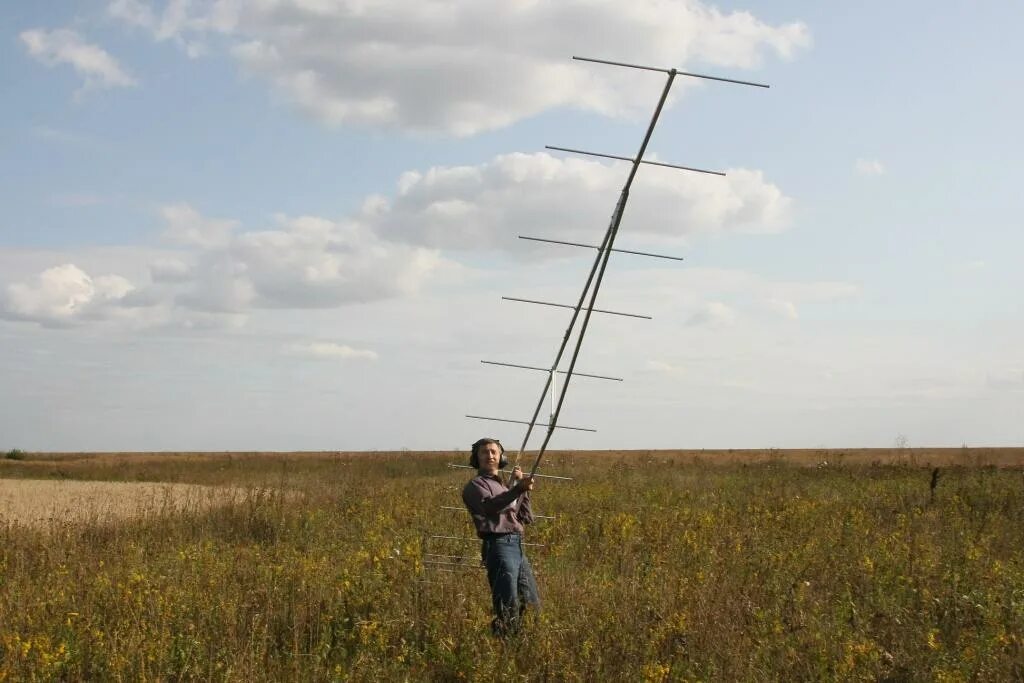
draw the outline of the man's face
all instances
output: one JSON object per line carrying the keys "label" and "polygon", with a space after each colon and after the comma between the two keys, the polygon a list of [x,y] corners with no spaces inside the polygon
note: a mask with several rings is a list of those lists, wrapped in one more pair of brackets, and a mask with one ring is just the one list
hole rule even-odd
{"label": "man's face", "polygon": [[492,474],[496,473],[499,468],[501,453],[501,449],[499,445],[494,443],[487,443],[481,445],[478,449],[478,459],[481,471]]}

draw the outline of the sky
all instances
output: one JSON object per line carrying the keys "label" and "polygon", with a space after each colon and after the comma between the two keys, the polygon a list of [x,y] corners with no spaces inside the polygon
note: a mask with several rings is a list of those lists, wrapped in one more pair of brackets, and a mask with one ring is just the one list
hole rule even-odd
{"label": "sky", "polygon": [[465,414],[529,420],[544,383],[544,373],[480,364],[484,360],[549,367],[567,326],[569,311],[501,300],[505,296],[575,304],[595,252],[517,239],[522,235],[597,244],[604,233],[630,164],[548,150],[548,145],[633,157],[664,84],[664,74],[572,61],[576,55],[769,83],[768,90],[678,77],[646,158],[726,172],[725,178],[645,165],[638,172],[615,246],[683,257],[683,262],[614,254],[597,303],[600,308],[649,315],[651,320],[594,315],[576,370],[625,380],[572,379],[559,423],[597,432],[557,431],[552,449],[807,448],[1024,445],[1024,173],[1022,4],[999,2],[746,2],[574,0],[86,0],[42,3],[13,0],[0,5],[0,446],[37,451],[323,450],[463,449],[483,434],[519,446],[525,427],[466,419]]}

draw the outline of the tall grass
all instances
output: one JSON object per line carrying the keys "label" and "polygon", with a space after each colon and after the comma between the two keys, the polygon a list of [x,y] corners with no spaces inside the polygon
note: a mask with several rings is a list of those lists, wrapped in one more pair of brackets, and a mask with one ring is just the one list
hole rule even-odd
{"label": "tall grass", "polygon": [[529,537],[545,607],[519,638],[502,643],[489,637],[489,597],[483,572],[475,566],[441,573],[423,564],[423,551],[474,556],[478,547],[429,535],[471,536],[466,515],[440,509],[455,504],[468,472],[444,470],[444,454],[385,454],[358,456],[208,456],[11,462],[0,471],[6,476],[50,476],[184,482],[249,487],[222,506],[157,507],[137,520],[0,527],[0,679],[15,680],[581,680],[1007,680],[1024,678],[1024,561],[1024,481],[1018,469],[945,467],[932,499],[929,469],[887,465],[804,468],[777,462],[719,465],[654,456],[612,457],[554,456],[548,471],[577,477],[573,484],[543,482],[535,493],[536,509],[557,519],[537,523]]}

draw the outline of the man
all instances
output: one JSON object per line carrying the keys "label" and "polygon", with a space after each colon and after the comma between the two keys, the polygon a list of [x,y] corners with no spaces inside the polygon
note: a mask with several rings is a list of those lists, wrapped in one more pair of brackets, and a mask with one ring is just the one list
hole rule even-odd
{"label": "man", "polygon": [[497,439],[483,438],[473,444],[469,464],[478,469],[478,475],[465,485],[461,496],[472,517],[478,536],[483,540],[481,555],[486,566],[495,616],[492,622],[492,632],[499,637],[517,632],[520,626],[522,616],[528,604],[539,610],[540,601],[535,578],[529,562],[524,553],[522,537],[524,526],[534,521],[530,501],[530,493],[534,486],[534,477],[524,476],[518,465],[513,469],[510,482],[512,488],[506,487],[498,473],[507,463],[502,445]]}

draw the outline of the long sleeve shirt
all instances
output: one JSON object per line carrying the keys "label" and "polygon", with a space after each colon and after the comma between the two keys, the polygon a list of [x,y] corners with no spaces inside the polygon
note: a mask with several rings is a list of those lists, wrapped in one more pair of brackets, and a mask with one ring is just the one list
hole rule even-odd
{"label": "long sleeve shirt", "polygon": [[521,533],[525,530],[523,525],[532,523],[534,519],[530,502],[530,492],[516,487],[508,489],[497,475],[487,475],[481,474],[467,483],[462,492],[463,500],[472,517],[478,536],[482,538],[489,534],[514,533]]}

